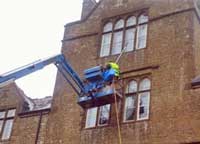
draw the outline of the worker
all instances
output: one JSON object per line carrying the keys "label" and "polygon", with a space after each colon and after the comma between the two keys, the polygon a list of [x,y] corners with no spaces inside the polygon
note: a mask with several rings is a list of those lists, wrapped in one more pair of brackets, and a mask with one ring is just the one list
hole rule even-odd
{"label": "worker", "polygon": [[103,77],[106,82],[110,82],[114,79],[113,78],[117,77],[118,79],[120,72],[119,67],[117,63],[111,62],[109,62],[106,66],[105,71],[103,73]]}
{"label": "worker", "polygon": [[115,72],[115,76],[118,77],[119,77],[120,72],[119,67],[119,65],[118,64],[113,62],[109,62],[107,65],[107,66],[112,68],[112,70],[113,68]]}

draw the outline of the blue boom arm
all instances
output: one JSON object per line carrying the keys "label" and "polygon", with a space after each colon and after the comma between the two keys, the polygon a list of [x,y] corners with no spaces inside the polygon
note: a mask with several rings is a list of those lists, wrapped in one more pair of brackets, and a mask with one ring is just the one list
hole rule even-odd
{"label": "blue boom arm", "polygon": [[20,78],[39,70],[50,64],[55,64],[58,69],[58,71],[62,74],[65,79],[71,86],[77,94],[78,96],[77,103],[84,109],[103,105],[107,104],[112,103],[115,101],[114,95],[117,94],[118,99],[122,98],[121,93],[117,92],[113,86],[109,84],[107,86],[108,80],[107,82],[107,77],[113,76],[113,75],[110,70],[103,70],[101,66],[98,66],[87,69],[84,72],[84,82],[82,82],[82,81],[77,74],[66,60],[64,56],[65,55],[60,54],[43,60],[39,60],[32,63],[19,68],[4,74],[0,76],[0,88]]}
{"label": "blue boom arm", "polygon": [[50,64],[55,64],[58,69],[62,74],[67,81],[72,87],[79,96],[85,93],[85,91],[83,83],[77,74],[72,68],[68,62],[65,59],[64,55],[60,54],[43,60],[39,60],[32,63],[19,68],[12,71],[6,73],[0,76],[0,87],[5,85],[10,82],[12,82],[20,78],[32,73],[41,69]]}

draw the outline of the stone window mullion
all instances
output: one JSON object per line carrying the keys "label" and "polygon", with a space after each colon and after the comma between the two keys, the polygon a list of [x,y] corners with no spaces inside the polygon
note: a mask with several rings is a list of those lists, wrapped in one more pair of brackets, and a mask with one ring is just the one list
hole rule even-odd
{"label": "stone window mullion", "polygon": [[[123,121],[126,122],[136,121],[145,120],[149,118],[150,97],[151,81],[147,78],[146,78],[139,81],[133,80],[128,83],[126,90],[126,95],[125,99],[124,112]],[[133,110],[131,112],[131,106]]]}
{"label": "stone window mullion", "polygon": [[0,141],[3,140],[8,140],[10,138],[12,131],[14,120],[15,115],[16,111],[16,109],[10,109],[2,111],[6,113],[5,114],[4,117],[0,119],[1,123],[2,123],[0,134]]}
{"label": "stone window mullion", "polygon": [[[110,24],[112,24],[112,30],[110,26],[109,33],[103,29],[102,38],[101,48],[100,57],[103,57],[111,55],[116,55],[121,53],[124,47],[125,49],[126,45],[128,48],[124,50],[126,52],[133,51],[141,49],[146,48],[147,44],[147,40],[148,24],[149,19],[147,14],[145,11],[137,16],[133,15],[128,17],[126,16],[119,16],[110,20],[109,21]],[[104,28],[109,28],[109,27],[106,27],[108,23],[104,25]],[[107,45],[104,45],[104,44],[106,40],[110,42],[107,42]]]}
{"label": "stone window mullion", "polygon": [[110,120],[110,114],[111,104],[106,104],[108,105],[104,105],[99,107],[89,108],[86,113],[86,117],[85,128],[96,128],[96,127],[108,125]]}

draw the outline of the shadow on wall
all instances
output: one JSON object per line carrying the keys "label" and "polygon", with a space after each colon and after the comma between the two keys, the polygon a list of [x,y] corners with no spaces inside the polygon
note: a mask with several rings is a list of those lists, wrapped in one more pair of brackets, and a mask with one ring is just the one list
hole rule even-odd
{"label": "shadow on wall", "polygon": [[200,0],[197,1],[197,6],[200,11]]}

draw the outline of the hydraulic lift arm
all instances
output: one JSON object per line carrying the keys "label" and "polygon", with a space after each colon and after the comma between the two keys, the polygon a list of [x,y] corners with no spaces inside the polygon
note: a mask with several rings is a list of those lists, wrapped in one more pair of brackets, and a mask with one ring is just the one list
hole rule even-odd
{"label": "hydraulic lift arm", "polygon": [[67,81],[72,87],[78,95],[85,92],[83,83],[77,74],[72,68],[68,62],[65,59],[64,55],[60,54],[43,60],[39,60],[32,63],[19,68],[12,71],[6,73],[0,76],[0,88],[11,83],[20,78],[32,73],[41,69],[50,64],[55,64],[58,69],[63,75],[64,77]]}
{"label": "hydraulic lift arm", "polygon": [[[61,54],[45,59],[36,61],[32,63],[19,68],[1,75],[0,76],[0,88],[13,82],[16,80],[25,76],[41,69],[50,64],[55,64],[58,69],[58,71],[62,74],[65,79],[71,86],[77,94],[78,96],[77,102],[83,109],[87,108],[99,106],[110,103],[114,103],[114,99],[113,94],[117,93],[116,92],[116,90],[110,85],[106,85],[107,82],[105,81],[104,72],[101,66],[92,67],[92,68],[84,70],[84,82],[82,81],[78,75],[72,68],[65,58],[63,54]],[[121,94],[116,94],[121,98]]]}

